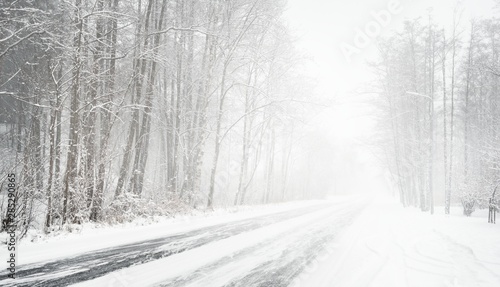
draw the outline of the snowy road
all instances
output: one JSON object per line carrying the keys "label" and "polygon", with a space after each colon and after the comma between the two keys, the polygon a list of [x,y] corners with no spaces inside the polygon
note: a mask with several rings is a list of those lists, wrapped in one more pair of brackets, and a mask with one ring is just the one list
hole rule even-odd
{"label": "snowy road", "polygon": [[[77,283],[78,286],[288,286],[304,267],[323,251],[324,247],[345,227],[349,225],[360,212],[364,204],[349,202],[329,202],[251,218],[194,229],[190,231],[90,252],[67,258],[24,265],[18,268],[16,280],[0,280],[1,286],[65,286]],[[0,276],[5,277],[3,271]]]}

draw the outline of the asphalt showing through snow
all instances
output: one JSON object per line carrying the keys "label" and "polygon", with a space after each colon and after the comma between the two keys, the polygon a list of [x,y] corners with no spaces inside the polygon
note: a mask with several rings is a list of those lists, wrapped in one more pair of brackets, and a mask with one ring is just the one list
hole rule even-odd
{"label": "asphalt showing through snow", "polygon": [[[365,205],[361,204],[346,208],[335,210],[328,216],[314,224],[306,227],[300,232],[293,232],[279,238],[274,238],[242,250],[237,253],[220,259],[216,262],[199,269],[188,276],[182,276],[158,285],[157,287],[203,286],[200,282],[207,281],[206,275],[230,265],[238,264],[238,260],[254,255],[258,257],[265,253],[269,259],[256,266],[241,276],[236,276],[231,282],[219,286],[230,287],[271,287],[282,287],[289,286],[296,277],[316,258],[322,253],[327,252],[326,248],[327,244],[332,242],[336,235],[353,222]],[[272,253],[278,253],[274,257]]]}
{"label": "asphalt showing through snow", "polygon": [[[114,271],[166,257],[202,246],[208,243],[220,240],[272,224],[297,217],[326,208],[332,208],[332,204],[323,204],[282,212],[260,216],[248,219],[215,225],[194,230],[185,233],[172,235],[96,251],[51,262],[22,265],[18,267],[15,281],[5,280],[7,272],[0,272],[0,286],[55,286],[66,286],[76,283],[93,279]],[[233,282],[227,286],[287,286],[295,276],[301,272],[305,265],[313,259],[327,242],[331,241],[342,226],[346,226],[360,211],[351,208],[345,215],[330,218],[326,229],[324,220],[320,223],[308,227],[308,232],[315,232],[316,235],[307,240],[297,240],[295,246],[288,246],[293,253],[285,252],[278,258],[256,267],[243,277]],[[170,282],[164,282],[159,286],[182,286],[217,268],[254,252],[258,249],[280,244],[278,240],[270,242],[264,242],[242,250],[229,258],[222,258],[215,263],[193,273],[187,278],[176,278]]]}

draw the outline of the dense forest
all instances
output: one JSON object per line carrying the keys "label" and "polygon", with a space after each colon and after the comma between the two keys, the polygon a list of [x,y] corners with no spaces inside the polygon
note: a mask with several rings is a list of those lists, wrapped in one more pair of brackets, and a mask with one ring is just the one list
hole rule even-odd
{"label": "dense forest", "polygon": [[[255,0],[74,0],[0,1],[0,137],[1,148],[0,181],[4,189],[8,173],[15,173],[17,178],[16,223],[22,235],[33,225],[49,232],[64,225],[94,221],[119,222],[143,215],[171,214],[183,209],[273,202],[321,196],[321,183],[313,179],[328,173],[328,166],[322,166],[315,151],[323,148],[322,142],[304,138],[304,119],[314,101],[311,86],[302,74],[301,56],[293,49],[293,40],[282,19],[285,1]],[[2,219],[6,212],[5,196],[3,196]]]}
{"label": "dense forest", "polygon": [[426,17],[406,22],[403,30],[381,41],[379,45],[381,60],[372,65],[378,76],[377,88],[381,91],[378,106],[381,112],[379,136],[377,140],[381,149],[380,155],[391,171],[401,202],[406,206],[415,206],[434,213],[434,202],[444,203],[446,215],[450,213],[450,205],[454,202],[462,202],[465,215],[470,215],[476,207],[485,208],[499,181],[500,153],[498,146],[500,135],[500,85],[500,64],[499,60],[500,22],[498,18],[473,20],[466,24],[461,9],[458,5],[453,14],[453,21],[444,27],[437,24],[431,13]]}

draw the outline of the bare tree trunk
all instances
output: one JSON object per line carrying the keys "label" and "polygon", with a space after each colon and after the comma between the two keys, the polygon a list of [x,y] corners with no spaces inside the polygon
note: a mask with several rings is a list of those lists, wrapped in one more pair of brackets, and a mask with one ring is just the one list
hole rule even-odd
{"label": "bare tree trunk", "polygon": [[273,192],[274,172],[274,168],[275,146],[275,131],[273,127],[271,127],[271,132],[269,140],[270,142],[270,147],[268,153],[267,171],[266,178],[266,187],[265,192],[264,203],[266,204],[270,202],[271,193]]}
{"label": "bare tree trunk", "polygon": [[[93,206],[94,203],[98,204],[101,201],[96,199],[95,191],[96,187],[96,168],[95,164],[96,160],[96,120],[97,114],[96,110],[98,101],[98,97],[100,86],[100,74],[102,70],[102,61],[104,49],[103,46],[104,35],[105,33],[103,20],[101,16],[97,16],[96,23],[96,45],[93,51],[92,64],[92,78],[90,84],[89,98],[88,101],[90,104],[86,122],[86,135],[85,139],[86,153],[86,167],[85,181],[87,192],[87,208],[91,209],[89,217],[90,219],[95,221],[97,218],[97,209],[101,208],[98,206]],[[104,9],[104,0],[97,0],[96,5],[97,14]]]}
{"label": "bare tree trunk", "polygon": [[215,149],[212,166],[211,172],[210,183],[210,187],[207,204],[207,207],[212,208],[213,204],[213,197],[215,189],[215,178],[217,170],[221,141],[221,127],[223,114],[223,110],[225,98],[228,91],[225,86],[225,82],[227,71],[228,63],[226,62],[224,66],[222,77],[220,93],[220,97],[219,104],[217,112],[217,124],[215,136]]}
{"label": "bare tree trunk", "polygon": [[469,106],[470,94],[471,78],[471,74],[473,59],[472,61],[474,39],[475,29],[475,25],[473,21],[471,25],[471,30],[469,46],[468,51],[466,73],[466,89],[465,93],[464,114],[464,176],[463,180],[466,185],[468,181],[468,172],[469,160],[468,156],[469,134]]}
{"label": "bare tree trunk", "polygon": [[444,151],[443,149],[444,157],[444,167],[445,189],[445,213],[449,215],[450,209],[450,202],[451,192],[448,188],[448,164],[447,133],[447,118],[446,114],[447,112],[446,105],[447,107],[446,98],[446,40],[444,30],[443,35],[442,68],[443,94],[443,139]]}
{"label": "bare tree trunk", "polygon": [[71,87],[70,121],[69,140],[69,147],[67,157],[66,171],[64,179],[63,208],[63,217],[62,224],[65,224],[69,220],[70,222],[74,220],[74,214],[75,212],[73,204],[74,189],[76,189],[75,182],[77,173],[78,149],[78,142],[80,126],[79,112],[80,92],[80,75],[82,38],[83,20],[80,14],[81,0],[76,0],[76,8],[73,21],[78,31],[73,41],[74,54],[73,65],[73,71]]}
{"label": "bare tree trunk", "polygon": [[294,126],[292,122],[290,134],[290,141],[288,146],[285,144],[284,148],[282,170],[283,170],[282,189],[282,201],[286,201],[287,184],[289,172],[288,173],[289,168],[293,145]]}
{"label": "bare tree trunk", "polygon": [[49,165],[47,185],[47,210],[45,223],[46,231],[50,227],[51,223],[52,209],[52,184],[54,172],[55,150],[55,132],[54,134],[56,120],[55,108],[51,111],[49,129]]}
{"label": "bare tree trunk", "polygon": [[[174,80],[171,80],[171,90],[170,101],[166,99],[167,104],[169,107],[167,108],[169,111],[167,115],[167,130],[166,134],[167,148],[167,190],[172,193],[176,191],[176,176],[177,172],[176,164],[175,135],[175,113],[174,109],[175,105],[175,93]],[[168,85],[168,79],[165,79],[165,85]]]}
{"label": "bare tree trunk", "polygon": [[239,196],[241,195],[247,171],[248,159],[249,157],[248,152],[250,136],[249,133],[251,133],[251,124],[248,113],[249,113],[251,107],[250,96],[249,89],[250,91],[250,85],[252,80],[252,76],[254,72],[254,65],[252,65],[248,78],[247,82],[247,86],[245,96],[245,102],[243,135],[242,142],[242,157],[240,165],[240,171],[238,189],[234,201],[235,206],[238,202]]}
{"label": "bare tree trunk", "polygon": [[431,22],[429,19],[429,32],[430,70],[429,75],[430,79],[429,81],[430,89],[429,98],[430,96],[429,107],[429,114],[430,118],[429,122],[430,126],[429,127],[430,140],[429,147],[429,167],[428,176],[429,192],[428,197],[430,212],[432,215],[434,212],[434,184],[433,180],[434,168],[434,129],[435,115],[434,106],[435,66],[435,50],[434,33],[431,27]]}
{"label": "bare tree trunk", "polygon": [[[45,223],[46,231],[48,231],[48,229],[52,224],[52,218],[53,206],[52,202],[53,196],[53,188],[57,186],[54,182],[58,178],[58,174],[55,173],[55,166],[59,163],[55,160],[59,157],[56,155],[58,151],[57,145],[60,143],[57,143],[57,135],[56,130],[60,130],[57,120],[59,107],[58,105],[60,96],[60,81],[62,77],[62,67],[59,67],[57,74],[57,78],[53,79],[55,86],[55,101],[51,100],[50,102],[52,109],[50,112],[49,135],[49,165],[47,185],[47,210]],[[52,74],[52,69],[49,69],[49,74]]]}
{"label": "bare tree trunk", "polygon": [[[206,141],[206,121],[208,105],[208,94],[212,79],[214,63],[215,61],[215,52],[216,46],[213,37],[207,34],[205,37],[204,53],[203,54],[201,72],[202,70],[203,79],[200,83],[198,89],[198,96],[196,101],[195,114],[193,121],[196,128],[196,131],[194,135],[195,143],[194,148],[193,146],[192,166],[194,170],[193,175],[193,191],[197,193],[200,189],[201,179],[201,170],[204,151],[203,148]],[[211,18],[213,13],[210,13],[209,18],[209,30],[213,31],[213,25]],[[213,5],[209,7],[213,12]]]}
{"label": "bare tree trunk", "polygon": [[[185,148],[184,157],[184,180],[181,191],[181,198],[185,193],[189,193],[189,201],[192,200],[195,176],[194,147],[196,144],[195,134],[197,129],[195,120],[196,116],[196,105],[193,101],[193,88],[194,90],[193,75],[194,49],[194,33],[191,31],[187,31],[187,36],[184,45],[184,50],[187,54],[185,67],[184,84],[184,93],[186,100],[186,111],[188,111],[185,116],[187,121],[186,125],[187,131],[184,144]],[[183,27],[191,27],[194,23],[194,7],[195,1],[189,0],[185,8],[184,8],[186,15],[183,19]]]}
{"label": "bare tree trunk", "polygon": [[456,28],[457,24],[454,16],[452,45],[452,51],[451,82],[451,91],[450,124],[450,145],[449,162],[448,185],[447,189],[448,189],[448,213],[449,215],[449,205],[451,205],[451,198],[453,175],[453,161],[454,153],[453,155],[454,133],[454,112],[455,78],[455,71],[456,49],[456,40],[457,42]]}

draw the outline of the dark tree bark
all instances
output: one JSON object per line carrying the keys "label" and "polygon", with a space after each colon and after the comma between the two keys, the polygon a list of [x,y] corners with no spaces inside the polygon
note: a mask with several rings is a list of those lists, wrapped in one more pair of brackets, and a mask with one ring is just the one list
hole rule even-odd
{"label": "dark tree bark", "polygon": [[69,147],[67,156],[66,171],[63,182],[64,183],[63,192],[63,224],[68,221],[73,222],[75,213],[75,206],[73,206],[73,200],[75,189],[77,188],[75,182],[77,174],[78,161],[79,151],[78,147],[79,137],[78,133],[80,128],[79,103],[80,105],[80,77],[81,61],[82,37],[83,21],[79,9],[81,6],[81,0],[75,0],[75,9],[73,19],[73,23],[77,30],[76,34],[73,40],[73,47],[74,51],[72,67],[71,100],[70,109]]}

